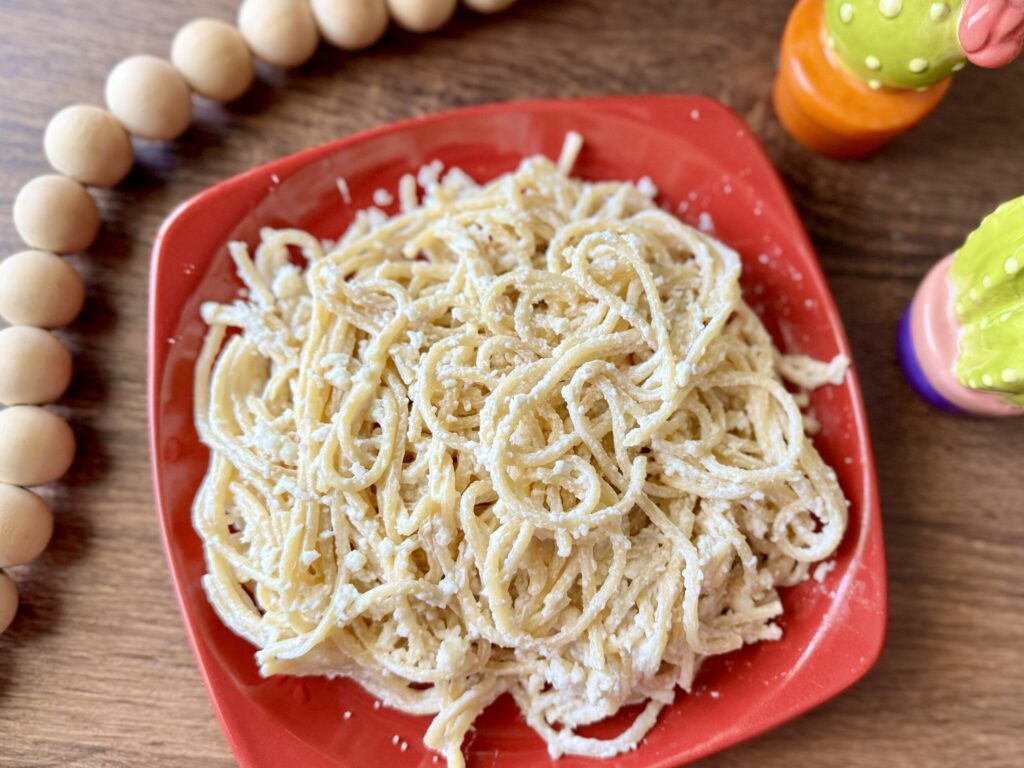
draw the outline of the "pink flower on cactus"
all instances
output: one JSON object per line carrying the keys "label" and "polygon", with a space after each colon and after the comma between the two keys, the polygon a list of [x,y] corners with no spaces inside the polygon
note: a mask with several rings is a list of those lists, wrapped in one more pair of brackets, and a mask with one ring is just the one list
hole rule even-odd
{"label": "pink flower on cactus", "polygon": [[1009,64],[1020,54],[1024,45],[1024,0],[967,0],[964,6],[958,31],[960,42],[968,59],[973,63],[982,67],[995,68]]}

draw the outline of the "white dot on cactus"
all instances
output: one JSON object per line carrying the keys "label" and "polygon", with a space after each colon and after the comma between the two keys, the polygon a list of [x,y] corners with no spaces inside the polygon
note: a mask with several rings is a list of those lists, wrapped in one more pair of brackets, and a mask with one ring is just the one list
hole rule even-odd
{"label": "white dot on cactus", "polygon": [[911,72],[919,74],[927,70],[929,66],[928,60],[921,58],[915,58],[910,61],[908,66]]}
{"label": "white dot on cactus", "polygon": [[988,328],[991,324],[991,320],[987,317],[983,317],[980,322],[980,326],[983,330]]}
{"label": "white dot on cactus", "polygon": [[951,67],[953,72],[958,72],[965,68],[966,62],[961,61]]}
{"label": "white dot on cactus", "polygon": [[874,90],[878,90],[882,87],[882,83],[876,79],[872,79],[868,81],[869,87]]}
{"label": "white dot on cactus", "polygon": [[848,24],[852,22],[854,17],[854,6],[850,3],[845,3],[839,7],[839,16],[842,22]]}
{"label": "white dot on cactus", "polygon": [[877,71],[881,69],[881,61],[877,57],[869,55],[865,60],[865,65],[869,70]]}
{"label": "white dot on cactus", "polygon": [[948,4],[943,2],[936,2],[931,5],[930,10],[930,18],[935,22],[940,22],[945,20],[950,15],[950,8]]}
{"label": "white dot on cactus", "polygon": [[879,0],[879,9],[882,15],[890,19],[896,18],[902,10],[902,0]]}
{"label": "white dot on cactus", "polygon": [[830,35],[827,38],[827,43],[829,48],[833,50],[837,50],[837,44],[834,36]]}
{"label": "white dot on cactus", "polygon": [[1020,374],[1015,370],[1010,368],[1006,368],[1001,373],[1001,377],[1004,383],[1014,383],[1018,381]]}
{"label": "white dot on cactus", "polygon": [[1019,263],[1016,258],[1012,257],[1008,258],[1004,264],[1004,269],[1008,275],[1015,275],[1021,268]]}
{"label": "white dot on cactus", "polygon": [[999,320],[1002,324],[1008,322],[1011,316],[1011,312],[1004,312],[999,316]]}
{"label": "white dot on cactus", "polygon": [[976,302],[980,298],[976,288],[971,287],[968,294],[971,300]]}
{"label": "white dot on cactus", "polygon": [[991,375],[985,373],[982,377],[982,383],[987,387],[991,387],[994,385],[994,381]]}

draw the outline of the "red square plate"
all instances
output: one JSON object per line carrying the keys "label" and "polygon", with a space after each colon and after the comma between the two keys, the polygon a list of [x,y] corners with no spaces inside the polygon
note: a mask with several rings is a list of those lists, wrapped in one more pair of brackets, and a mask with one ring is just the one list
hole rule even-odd
{"label": "red square plate", "polygon": [[[648,175],[662,192],[659,201],[687,221],[708,230],[743,254],[745,294],[759,309],[783,349],[826,359],[849,351],[838,314],[807,237],[767,157],[742,121],[716,102],[702,97],[663,96],[498,104],[415,119],[330,143],[252,170],[209,189],[179,208],[164,225],[157,240],[152,268],[149,362],[151,441],[156,497],[166,550],[186,627],[211,697],[234,754],[245,768],[393,765],[433,767],[433,755],[420,744],[428,720],[374,707],[374,700],[353,682],[315,678],[259,678],[251,646],[223,627],[199,587],[205,564],[200,541],[190,525],[190,506],[209,459],[193,428],[192,368],[205,330],[197,309],[204,300],[230,300],[239,288],[226,247],[230,240],[256,241],[263,226],[298,226],[335,239],[379,187],[394,189],[400,176],[437,158],[483,181],[514,168],[523,157],[540,152],[556,158],[567,130],[580,131],[586,142],[574,173],[585,178],[635,180]],[[783,640],[746,648],[704,664],[692,695],[680,694],[637,750],[608,761],[565,757],[558,767],[668,768],[702,757],[777,725],[834,696],[862,676],[873,665],[883,644],[886,611],[884,559],[875,475],[858,381],[851,371],[843,385],[815,391],[811,402],[823,428],[815,443],[836,472],[852,506],[849,528],[830,574],[784,592]],[[480,717],[466,750],[472,768],[552,766],[543,745],[505,696]],[[610,735],[627,720],[623,717],[597,727],[597,735]],[[336,183],[344,177],[354,199],[344,205]],[[409,745],[404,753],[392,743],[394,734]]]}

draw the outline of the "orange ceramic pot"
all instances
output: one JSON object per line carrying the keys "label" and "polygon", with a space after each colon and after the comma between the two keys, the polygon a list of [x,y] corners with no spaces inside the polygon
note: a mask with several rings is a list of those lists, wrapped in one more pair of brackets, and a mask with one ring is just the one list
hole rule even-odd
{"label": "orange ceramic pot", "polygon": [[808,148],[820,153],[842,159],[862,158],[872,154],[925,118],[945,96],[951,84],[948,79],[922,91],[883,88],[872,89],[846,70],[831,50],[824,15],[824,0],[799,0],[789,18],[782,41],[779,70],[773,88],[773,100],[777,116],[791,136]]}

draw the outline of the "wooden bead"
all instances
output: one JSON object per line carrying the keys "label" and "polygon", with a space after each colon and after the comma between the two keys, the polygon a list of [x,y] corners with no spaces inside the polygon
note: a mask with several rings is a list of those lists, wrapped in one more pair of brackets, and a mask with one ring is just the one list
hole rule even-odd
{"label": "wooden bead", "polygon": [[238,27],[250,49],[257,57],[273,65],[289,68],[301,65],[312,57],[319,43],[319,36],[314,18],[306,0],[244,0],[238,12]]}
{"label": "wooden bead", "polygon": [[311,0],[311,9],[321,33],[330,43],[342,49],[351,50],[366,48],[379,40],[387,28],[389,21],[386,0]]}
{"label": "wooden bead", "polygon": [[114,116],[104,109],[89,105],[72,105],[58,112],[50,121],[44,133],[44,152],[52,167],[57,171],[86,185],[101,187],[113,187],[127,175],[134,161],[134,153],[128,134]]}
{"label": "wooden bead", "polygon": [[51,538],[54,526],[53,514],[46,502],[34,493],[14,485],[0,483],[0,569],[26,564],[43,552]]}
{"label": "wooden bead", "polygon": [[30,326],[12,326],[0,330],[0,402],[4,405],[39,404],[53,402],[65,392],[70,382],[72,373],[72,362],[70,353],[62,343],[48,331]]}
{"label": "wooden bead", "polygon": [[500,12],[510,7],[517,0],[463,0],[464,5],[477,12],[487,14]]}
{"label": "wooden bead", "polygon": [[108,76],[105,87],[105,97],[108,108],[129,133],[143,139],[166,141],[177,138],[188,128],[192,114],[191,94],[186,81],[167,60],[148,55],[138,55],[124,59],[114,67]]}
{"label": "wooden bead", "polygon": [[408,31],[419,33],[425,33],[435,31],[444,25],[450,18],[454,12],[457,5],[457,0],[387,0],[389,11],[395,22]]}
{"label": "wooden bead", "polygon": [[84,250],[96,239],[100,225],[100,216],[95,203],[90,195],[80,183],[64,176],[56,175],[44,175],[32,179],[16,195],[13,210],[13,222],[22,240],[32,248],[64,254]]}
{"label": "wooden bead", "polygon": [[190,22],[180,29],[173,39],[171,50],[171,62],[193,91],[205,97],[222,102],[230,102],[242,96],[250,87],[254,78],[254,69],[251,54],[240,32],[233,26],[220,20],[201,18]]}
{"label": "wooden bead", "polygon": [[75,438],[70,426],[58,416],[39,407],[28,405],[19,405],[0,410],[0,482],[25,486],[43,485],[57,480],[70,468],[75,452]]}
{"label": "wooden bead", "polygon": [[0,572],[0,634],[3,634],[12,622],[17,611],[18,605],[18,595],[16,586],[14,582],[7,574]]}
{"label": "wooden bead", "polygon": [[51,253],[33,250],[27,250],[12,255],[0,263],[0,315],[9,323],[19,325],[30,325],[42,328],[54,328],[69,324],[77,317],[84,303],[85,291],[81,277],[65,260]]}

